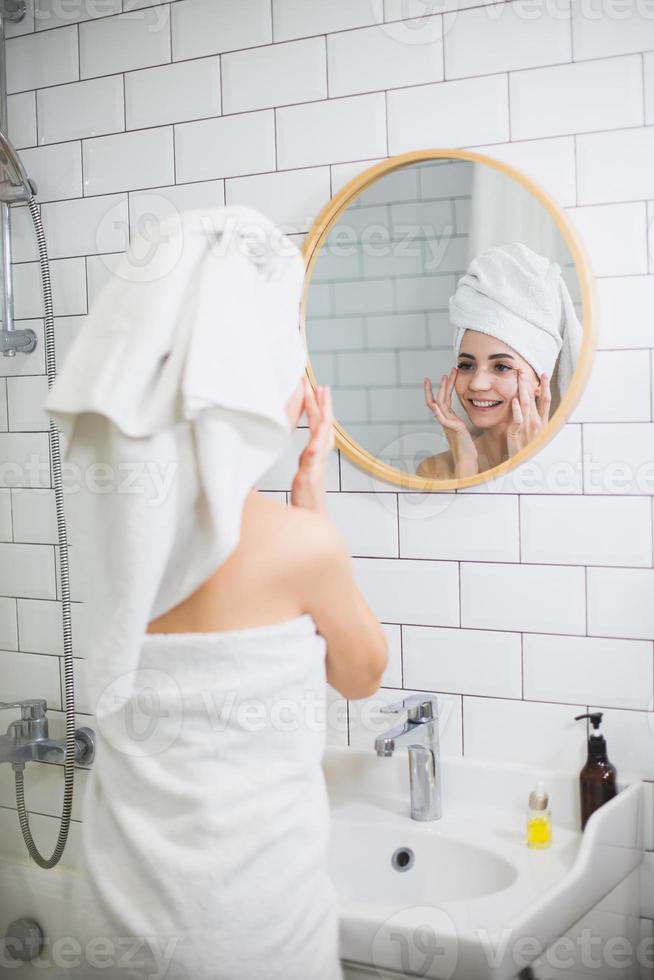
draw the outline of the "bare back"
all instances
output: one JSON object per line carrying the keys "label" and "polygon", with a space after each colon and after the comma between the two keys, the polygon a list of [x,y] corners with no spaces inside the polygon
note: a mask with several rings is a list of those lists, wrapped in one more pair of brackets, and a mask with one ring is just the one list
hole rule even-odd
{"label": "bare back", "polygon": [[298,538],[304,516],[254,490],[245,500],[239,544],[228,560],[185,600],[150,623],[146,632],[212,632],[262,626],[291,619],[305,612],[292,569],[301,559],[302,543]]}
{"label": "bare back", "polygon": [[329,517],[302,508],[288,507],[254,491],[245,499],[240,542],[231,556],[190,597],[149,624],[147,633],[218,632],[276,624],[309,612],[327,642],[326,675],[328,682],[345,697],[354,699],[368,696],[376,691],[388,661],[386,637],[382,627],[355,584],[346,540]]}

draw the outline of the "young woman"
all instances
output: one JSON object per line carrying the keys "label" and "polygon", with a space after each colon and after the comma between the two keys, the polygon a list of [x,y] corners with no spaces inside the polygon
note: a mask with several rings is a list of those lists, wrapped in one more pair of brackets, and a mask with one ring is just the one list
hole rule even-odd
{"label": "young woman", "polygon": [[[149,251],[137,237],[79,333],[46,403],[67,438],[66,461],[84,477],[71,506],[84,566],[90,637],[85,661],[98,745],[84,800],[80,872],[64,927],[81,942],[75,968],[52,972],[52,977],[115,980],[343,980],[338,951],[338,897],[328,872],[329,806],[321,763],[326,741],[326,681],[348,699],[374,694],[388,661],[385,633],[355,584],[346,540],[325,512],[325,467],[335,439],[329,390],[313,392],[305,377],[306,353],[298,326],[305,265],[297,247],[257,211],[239,206],[186,213],[165,222],[147,268],[137,258]],[[305,410],[310,429],[286,506],[256,491],[262,477],[290,450],[291,433]],[[90,479],[100,461],[107,477],[99,491]]]}
{"label": "young woman", "polygon": [[[499,465],[530,443],[547,423],[551,401],[549,380],[544,371],[540,376],[520,355],[505,344],[486,334],[472,330],[465,330],[457,365],[447,375],[443,374],[436,398],[429,378],[423,379],[426,404],[444,430],[449,446],[449,450],[422,460],[416,475],[441,479],[470,476]],[[472,429],[457,415],[452,406],[452,392],[455,391],[472,425]]]}
{"label": "young woman", "polygon": [[[493,247],[473,259],[449,301],[450,320],[455,329],[454,350],[456,364],[447,376],[443,374],[436,398],[429,377],[423,379],[425,402],[443,429],[450,449],[421,461],[416,475],[434,478],[468,477],[499,465],[528,445],[548,423],[553,400],[555,409],[570,383],[581,348],[582,330],[559,265],[519,242]],[[470,427],[454,411],[451,400],[454,389],[470,422]]]}

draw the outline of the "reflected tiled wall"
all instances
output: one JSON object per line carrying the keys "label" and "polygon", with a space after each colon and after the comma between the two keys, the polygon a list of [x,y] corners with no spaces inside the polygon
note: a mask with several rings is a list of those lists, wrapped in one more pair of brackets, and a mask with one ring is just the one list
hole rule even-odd
{"label": "reflected tiled wall", "polygon": [[[590,16],[582,3],[544,5],[529,17],[518,0],[473,6],[420,18],[424,4],[389,0],[363,0],[178,0],[159,4],[113,0],[83,4],[80,23],[49,0],[40,0],[7,44],[11,135],[38,187],[51,253],[60,359],[144,215],[164,216],[176,207],[242,203],[259,208],[301,239],[322,206],[347,180],[387,155],[428,147],[472,147],[524,170],[556,198],[582,235],[598,280],[599,346],[588,387],[566,426],[535,458],[501,479],[457,493],[422,495],[374,481],[336,451],[328,473],[329,510],[350,542],[358,583],[387,630],[391,657],[379,699],[392,700],[400,688],[442,692],[446,750],[577,770],[584,760],[585,730],[572,716],[592,706],[606,709],[605,728],[613,762],[654,782],[654,641],[652,349],[654,345],[654,252],[648,245],[654,186],[654,20],[637,4],[621,17]],[[38,406],[46,391],[42,342],[35,356],[0,362],[0,674],[3,698],[47,695],[53,711],[61,710],[60,658],[62,652],[53,496],[49,488],[47,419]],[[34,245],[24,215],[14,215],[17,315],[43,338]],[[292,456],[280,462],[260,486],[284,501],[307,433],[297,430]],[[365,703],[349,705],[350,742],[371,745],[372,733],[359,723]],[[81,685],[84,644],[83,607],[77,603],[73,622]],[[13,787],[0,772],[0,804],[13,806]],[[40,795],[42,812],[57,813],[58,804]],[[334,725],[334,740],[349,738],[343,726]]]}

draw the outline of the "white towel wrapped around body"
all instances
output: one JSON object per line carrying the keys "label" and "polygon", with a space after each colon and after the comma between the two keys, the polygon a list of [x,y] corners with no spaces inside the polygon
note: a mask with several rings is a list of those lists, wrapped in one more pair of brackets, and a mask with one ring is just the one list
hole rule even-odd
{"label": "white towel wrapped around body", "polygon": [[[218,633],[148,635],[144,640],[130,700],[102,721],[102,744],[85,801],[82,871],[76,902],[83,910],[81,925],[67,924],[82,946],[80,972],[62,971],[61,978],[119,980],[337,980],[343,980],[338,955],[338,907],[334,886],[328,876],[329,808],[321,762],[325,743],[325,643],[309,614],[273,625]],[[98,937],[108,937],[111,946],[93,960]]]}

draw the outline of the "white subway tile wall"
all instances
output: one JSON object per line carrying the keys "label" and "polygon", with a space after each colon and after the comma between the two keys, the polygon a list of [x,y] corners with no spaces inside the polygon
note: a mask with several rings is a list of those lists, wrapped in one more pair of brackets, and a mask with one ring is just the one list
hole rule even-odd
{"label": "white subway tile wall", "polygon": [[8,115],[8,134],[14,146],[19,149],[32,146],[36,143],[36,98],[34,92],[25,92],[13,96],[9,96],[7,101]]}
{"label": "white subway tile wall", "polygon": [[157,186],[175,182],[174,143],[172,126],[146,129],[110,136],[106,136],[82,141],[82,158],[84,177],[84,194],[88,196]]}
{"label": "white subway tile wall", "polygon": [[322,100],[327,97],[325,38],[319,37],[303,40],[251,48],[222,55],[222,89],[225,114],[229,114],[296,103]]}
{"label": "white subway tile wall", "polygon": [[39,122],[39,144],[106,135],[125,130],[124,88],[123,75],[109,75],[104,77],[41,89],[36,94]]}
{"label": "white subway tile wall", "polygon": [[512,139],[520,139],[604,130],[643,125],[643,72],[641,55],[631,55],[620,58],[610,58],[509,73]]}
{"label": "white subway tile wall", "polygon": [[28,0],[34,8],[34,18],[36,31],[46,30],[84,21],[88,19],[98,18],[122,12],[121,0],[99,0],[86,4],[78,4],[54,3],[50,0]]}
{"label": "white subway tile wall", "polygon": [[412,58],[397,58],[396,53],[397,41],[384,25],[376,26],[330,34],[327,38],[327,47],[329,71],[329,96],[334,97],[370,92],[439,81],[443,79],[442,18],[438,15],[427,18],[421,25],[421,43],[414,47]]}
{"label": "white subway tile wall", "polygon": [[165,5],[151,9],[145,8],[137,14],[131,13],[113,17],[106,17],[81,24],[79,29],[80,78],[89,78],[137,69],[171,62],[171,44],[169,22],[169,6]]}
{"label": "white subway tile wall", "polygon": [[438,147],[463,147],[507,141],[510,137],[509,124],[508,75],[496,74],[488,76],[445,81],[439,84],[415,86],[387,92],[388,152],[392,155],[419,149]]}
{"label": "white subway tile wall", "polygon": [[[270,109],[176,125],[174,132],[176,171],[176,181],[181,183],[275,171],[275,131],[274,110]],[[171,177],[169,182],[174,184],[175,178]]]}
{"label": "white subway tile wall", "polygon": [[79,80],[79,58],[78,29],[73,26],[68,26],[50,33],[33,33],[11,39],[6,49],[7,93],[19,92]]}
{"label": "white subway tile wall", "polygon": [[273,221],[291,232],[308,231],[316,215],[330,196],[330,168],[325,166],[294,171],[284,171],[227,178],[225,182],[225,204],[230,205],[245,205],[259,209]]}
{"label": "white subway tile wall", "polygon": [[[444,13],[443,28],[446,37],[445,52],[445,77],[450,78],[467,77],[569,62],[571,58],[571,41],[568,17],[563,16],[567,6],[564,1],[555,8],[543,6],[537,18],[524,17],[524,7],[511,3],[501,3],[492,7],[476,6],[469,10]],[[478,43],[483,36],[483,44]]]}
{"label": "white subway tile wall", "polygon": [[[580,0],[545,8],[534,18],[521,2],[442,4],[450,12],[418,16],[425,5],[363,0],[112,0],[99,15],[40,0],[7,42],[10,133],[38,189],[51,252],[59,362],[136,229],[179,208],[238,203],[256,206],[301,239],[323,206],[349,179],[390,154],[432,147],[474,148],[520,169],[550,192],[578,229],[598,281],[598,348],[588,386],[568,423],[534,458],[503,477],[455,494],[410,494],[362,472],[343,452],[333,452],[327,475],[329,512],[349,542],[357,583],[388,632],[390,659],[377,700],[393,701],[402,690],[438,692],[442,697],[444,745],[451,752],[576,770],[583,763],[585,728],[571,717],[595,704],[606,710],[605,729],[617,767],[654,781],[654,566],[653,562],[654,446],[652,355],[654,348],[654,240],[649,233],[654,207],[654,25],[644,4],[598,15]],[[4,697],[44,696],[59,711],[62,644],[56,526],[48,453],[48,421],[39,404],[45,391],[40,280],[25,215],[16,214],[14,277],[18,323],[38,330],[39,346],[31,358],[0,359],[0,677]],[[261,489],[285,501],[307,433],[299,428],[288,453],[260,482]],[[371,746],[374,733],[360,721],[366,702],[355,702],[329,737],[344,744]],[[83,659],[86,643],[82,601],[73,610],[74,655]],[[340,367],[353,367],[363,322],[354,311],[347,325],[353,348]],[[425,342],[426,319],[408,310],[407,325],[417,347]],[[49,814],[49,773],[33,782]],[[377,265],[378,302],[389,270]],[[380,338],[387,327],[381,310],[374,324]],[[361,312],[369,313],[370,293],[360,295]],[[318,375],[330,366],[316,354]]]}
{"label": "white subway tile wall", "polygon": [[136,129],[215,116],[221,113],[220,57],[211,57],[125,73],[125,89],[126,129]]}
{"label": "white subway tile wall", "polygon": [[82,143],[73,141],[25,149],[20,154],[22,162],[31,179],[35,182],[39,202],[82,197]]}
{"label": "white subway tile wall", "polygon": [[583,238],[594,274],[599,277],[607,277],[623,275],[640,275],[648,272],[648,226],[647,207],[645,202],[631,202],[569,208],[567,213]]}

